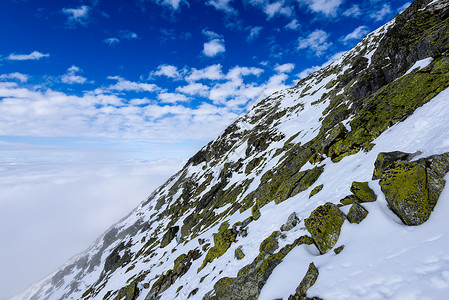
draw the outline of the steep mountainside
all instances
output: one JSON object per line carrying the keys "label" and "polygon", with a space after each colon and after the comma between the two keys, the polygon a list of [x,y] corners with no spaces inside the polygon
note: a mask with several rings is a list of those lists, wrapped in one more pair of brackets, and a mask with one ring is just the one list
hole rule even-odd
{"label": "steep mountainside", "polygon": [[300,81],[295,87],[275,93],[259,103],[190,159],[181,171],[171,178],[134,211],[99,238],[93,246],[46,279],[27,290],[17,299],[305,299],[306,295],[329,299],[438,298],[449,293],[449,256],[445,252],[449,244],[449,230],[440,226],[445,223],[444,209],[449,207],[449,192],[444,189],[445,175],[449,170],[449,88],[449,0],[416,0],[408,9],[368,36],[338,60]]}

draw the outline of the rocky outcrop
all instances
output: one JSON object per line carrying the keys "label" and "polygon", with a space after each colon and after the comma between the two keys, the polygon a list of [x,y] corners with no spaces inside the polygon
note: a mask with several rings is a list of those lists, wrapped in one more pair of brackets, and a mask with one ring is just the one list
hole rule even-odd
{"label": "rocky outcrop", "polygon": [[341,212],[337,205],[330,203],[326,203],[326,204],[318,207],[312,212],[308,218],[304,220],[306,228],[309,232],[314,242],[322,255],[334,247],[339,237],[341,227],[346,217],[343,212]]}
{"label": "rocky outcrop", "polygon": [[[422,224],[428,220],[432,212],[445,185],[444,175],[449,171],[449,153],[433,156],[415,161],[407,161],[408,156],[395,154],[390,156],[394,156],[399,159],[388,164],[384,163],[381,172],[379,167],[376,172],[380,174],[380,179],[379,183],[387,201],[389,206],[397,216],[401,219],[404,224],[413,226]],[[378,159],[381,160],[387,155],[379,154]],[[402,161],[400,158],[406,158]],[[381,163],[377,163],[378,167]]]}
{"label": "rocky outcrop", "polygon": [[294,295],[289,296],[288,300],[304,300],[306,299],[306,295],[309,288],[314,285],[319,276],[319,272],[314,263],[312,261],[309,266],[307,271],[306,274],[297,288]]}

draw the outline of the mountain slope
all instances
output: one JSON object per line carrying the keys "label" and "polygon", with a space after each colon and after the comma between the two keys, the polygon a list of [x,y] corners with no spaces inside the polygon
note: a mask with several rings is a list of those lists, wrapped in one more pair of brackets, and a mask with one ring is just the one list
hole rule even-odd
{"label": "mountain slope", "polygon": [[[249,299],[301,298],[310,295],[330,299],[379,298],[404,296],[437,298],[449,291],[449,258],[443,251],[449,244],[449,233],[442,228],[448,193],[444,187],[447,156],[431,156],[449,151],[449,117],[446,112],[449,95],[449,1],[416,0],[408,9],[368,36],[338,60],[300,81],[295,87],[275,93],[257,104],[251,111],[234,122],[218,138],[207,145],[189,160],[182,170],[171,178],[136,209],[102,236],[87,250],[46,279],[27,290],[19,299]],[[403,169],[407,180],[399,186],[419,185],[403,200],[423,199],[432,205],[413,227],[404,225],[424,206],[397,204],[388,187],[397,183]],[[415,155],[395,153],[378,157],[379,152],[406,151]],[[342,245],[344,249],[337,255],[332,250]],[[306,280],[298,287],[306,272]]]}

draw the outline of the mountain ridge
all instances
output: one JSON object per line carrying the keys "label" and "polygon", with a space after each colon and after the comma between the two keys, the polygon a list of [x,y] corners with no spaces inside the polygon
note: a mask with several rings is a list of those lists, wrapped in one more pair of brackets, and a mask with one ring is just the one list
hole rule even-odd
{"label": "mountain ridge", "polygon": [[[320,242],[309,225],[306,231],[294,226],[292,230],[278,231],[290,215],[297,216],[299,223],[310,216],[314,210],[324,204],[324,200],[305,202],[312,190],[322,185],[314,198],[329,194],[329,183],[319,181],[333,169],[339,175],[336,165],[340,163],[351,164],[347,158],[365,155],[373,156],[372,151],[380,147],[377,139],[385,132],[414,115],[415,110],[446,90],[449,85],[448,28],[448,1],[415,0],[411,6],[388,23],[370,34],[336,61],[300,81],[295,87],[274,93],[254,106],[250,112],[236,120],[216,139],[212,141],[191,158],[182,169],[154,192],[150,197],[98,239],[91,247],[47,279],[19,297],[26,299],[159,299],[187,298],[234,299],[228,287],[237,282],[241,286],[240,276],[247,284],[238,296],[247,293],[247,300],[264,294],[263,287],[289,254],[304,248],[315,256],[320,255],[314,247]],[[348,180],[344,189],[337,188],[332,199],[326,201],[337,201],[346,195],[353,180]],[[368,177],[364,174],[361,179],[380,197],[383,193],[371,179],[372,170]],[[267,221],[270,210],[277,211],[281,209],[289,212],[271,216],[273,220]],[[314,273],[308,261],[303,268],[301,275]],[[232,250],[245,254],[241,259],[232,259]],[[375,210],[363,202],[361,207],[373,214]],[[435,154],[423,151],[422,158]],[[296,297],[305,297],[305,291],[300,291]],[[291,289],[284,297],[295,294]],[[321,254],[328,251],[319,246]],[[449,149],[439,147],[446,153]],[[418,62],[419,67],[411,69]],[[248,280],[258,274],[254,280]]]}

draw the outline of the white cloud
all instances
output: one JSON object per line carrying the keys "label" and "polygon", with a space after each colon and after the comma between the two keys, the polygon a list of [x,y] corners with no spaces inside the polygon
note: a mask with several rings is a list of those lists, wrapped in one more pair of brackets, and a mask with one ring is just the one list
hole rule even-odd
{"label": "white cloud", "polygon": [[406,9],[411,5],[411,2],[407,2],[396,10],[398,11],[396,12],[400,13],[404,11]]}
{"label": "white cloud", "polygon": [[187,1],[183,0],[151,0],[155,3],[161,6],[163,6],[176,11],[177,10],[179,9],[181,4],[183,3],[188,6],[189,4]]}
{"label": "white cloud", "polygon": [[157,70],[152,72],[149,77],[154,76],[164,76],[170,78],[177,79],[181,77],[181,75],[178,70],[176,66],[170,65],[162,65],[158,66]]}
{"label": "white cloud", "polygon": [[108,87],[109,90],[122,91],[148,92],[154,92],[160,89],[154,84],[142,83],[129,81],[124,79],[124,78],[117,76],[109,76],[108,79],[113,80],[117,80],[117,83]]}
{"label": "white cloud", "polygon": [[47,54],[44,54],[37,51],[34,51],[30,54],[11,54],[5,59],[10,60],[21,60],[19,61],[26,60],[38,60],[45,57],[49,57],[51,55]]}
{"label": "white cloud", "polygon": [[110,46],[115,46],[121,41],[117,38],[113,37],[105,39],[102,41]]}
{"label": "white cloud", "polygon": [[296,30],[300,28],[300,25],[298,21],[299,20],[293,19],[291,22],[284,26],[284,28],[292,30]]}
{"label": "white cloud", "polygon": [[190,81],[207,80],[219,80],[224,78],[224,76],[222,72],[222,66],[219,64],[215,64],[199,70],[193,67],[190,73],[186,78],[187,81],[192,82]]}
{"label": "white cloud", "polygon": [[313,12],[322,13],[328,16],[336,16],[338,8],[339,8],[343,1],[344,0],[303,0],[309,7]]}
{"label": "white cloud", "polygon": [[168,103],[185,102],[190,101],[190,98],[189,98],[182,94],[176,93],[161,93],[158,95],[158,99],[161,100],[162,103]]}
{"label": "white cloud", "polygon": [[390,4],[383,4],[382,8],[379,10],[374,11],[369,15],[370,17],[371,18],[377,21],[381,21],[382,20],[388,15],[392,12]]}
{"label": "white cloud", "polygon": [[62,11],[67,17],[67,23],[70,27],[74,27],[78,24],[85,26],[86,26],[89,20],[89,14],[91,9],[89,6],[83,5],[78,8],[63,8]]}
{"label": "white cloud", "polygon": [[235,15],[237,14],[237,10],[233,8],[230,4],[230,2],[233,0],[209,0],[205,3],[208,5],[212,6],[216,9],[224,12],[228,14]]}
{"label": "white cloud", "polygon": [[290,7],[286,6],[285,5],[284,1],[276,1],[278,2],[270,3],[266,3],[264,9],[264,11],[267,15],[269,20],[270,19],[277,15],[283,15],[288,17],[292,15],[292,10]]}
{"label": "white cloud", "polygon": [[180,92],[189,95],[193,95],[191,96],[197,95],[203,97],[207,97],[209,93],[209,87],[201,83],[192,82],[185,86],[175,88],[177,92]]}
{"label": "white cloud", "polygon": [[295,65],[292,63],[285,63],[287,64],[280,65],[275,68],[275,72],[276,71],[280,73],[289,73],[294,70]]}
{"label": "white cloud", "polygon": [[214,39],[210,41],[203,44],[203,54],[209,57],[213,57],[221,53],[225,52],[225,49],[224,40],[220,39]]}
{"label": "white cloud", "polygon": [[119,36],[123,39],[129,39],[127,40],[137,39],[139,38],[137,34],[134,32],[126,30],[122,30],[119,32]]}
{"label": "white cloud", "polygon": [[78,68],[79,67],[73,66],[68,69],[66,74],[62,75],[61,80],[61,82],[68,84],[83,84],[85,83],[87,79],[84,77],[76,74],[82,71]]}
{"label": "white cloud", "polygon": [[333,43],[327,41],[329,37],[328,33],[322,30],[317,29],[311,33],[305,38],[299,38],[298,43],[298,49],[309,49],[313,51],[316,56],[321,56],[332,44]]}
{"label": "white cloud", "polygon": [[256,27],[249,27],[249,34],[247,38],[247,41],[251,41],[256,39],[260,34],[260,33],[263,28],[264,27],[258,26],[254,26]]}
{"label": "white cloud", "polygon": [[369,31],[367,26],[359,26],[352,32],[345,36],[342,40],[345,44],[346,43],[350,40],[359,40],[365,36]]}
{"label": "white cloud", "polygon": [[203,30],[202,32],[209,40],[208,42],[204,43],[203,48],[203,54],[209,57],[213,57],[221,53],[225,52],[225,44],[224,40],[222,36],[212,31],[207,30]]}
{"label": "white cloud", "polygon": [[356,4],[355,3],[352,7],[343,12],[343,16],[350,17],[359,18],[357,17],[361,16],[361,11],[358,5]]}
{"label": "white cloud", "polygon": [[14,73],[4,74],[0,75],[0,80],[17,80],[23,83],[27,82],[29,78],[29,76],[28,75],[16,72],[12,72]]}

